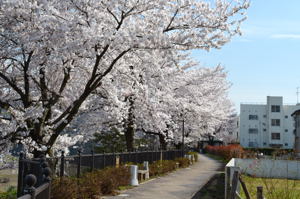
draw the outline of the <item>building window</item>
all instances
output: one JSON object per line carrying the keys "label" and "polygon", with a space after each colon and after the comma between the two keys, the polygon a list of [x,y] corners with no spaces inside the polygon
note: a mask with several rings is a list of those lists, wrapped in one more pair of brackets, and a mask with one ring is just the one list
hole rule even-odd
{"label": "building window", "polygon": [[271,126],[280,126],[280,119],[271,119]]}
{"label": "building window", "polygon": [[285,129],[285,132],[288,132],[288,129]]}
{"label": "building window", "polygon": [[258,129],[256,128],[249,128],[249,134],[257,134],[258,133]]}
{"label": "building window", "polygon": [[266,142],[264,142],[263,145],[266,145]]}
{"label": "building window", "polygon": [[280,106],[278,105],[272,105],[271,108],[271,112],[280,112]]}
{"label": "building window", "polygon": [[268,117],[266,116],[268,115],[263,115],[264,118]]}
{"label": "building window", "polygon": [[229,131],[229,135],[232,135],[234,133],[230,132]]}
{"label": "building window", "polygon": [[249,115],[249,120],[258,120],[258,115]]}
{"label": "building window", "polygon": [[271,133],[271,139],[274,140],[280,140],[280,133]]}
{"label": "building window", "polygon": [[263,129],[264,133],[266,130],[267,129]]}
{"label": "building window", "polygon": [[259,145],[255,142],[249,142],[249,147],[257,147]]}
{"label": "building window", "polygon": [[286,120],[288,117],[286,114],[285,116]]}
{"label": "building window", "polygon": [[288,143],[285,143],[285,146],[288,146]]}

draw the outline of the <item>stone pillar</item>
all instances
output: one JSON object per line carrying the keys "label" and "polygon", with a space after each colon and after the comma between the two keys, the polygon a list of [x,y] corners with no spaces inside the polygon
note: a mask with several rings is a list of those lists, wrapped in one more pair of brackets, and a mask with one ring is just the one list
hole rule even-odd
{"label": "stone pillar", "polygon": [[149,179],[150,178],[149,173],[149,162],[148,161],[145,161],[143,162],[144,170],[148,171],[147,172],[145,176],[145,179]]}
{"label": "stone pillar", "polygon": [[133,186],[137,186],[139,185],[137,177],[138,177],[138,166],[136,165],[132,165],[130,166],[131,180],[131,185]]}

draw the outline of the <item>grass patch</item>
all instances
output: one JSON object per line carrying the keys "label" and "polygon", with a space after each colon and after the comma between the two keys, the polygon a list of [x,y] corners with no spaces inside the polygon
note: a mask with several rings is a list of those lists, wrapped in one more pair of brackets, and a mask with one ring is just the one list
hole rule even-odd
{"label": "grass patch", "polygon": [[0,178],[8,178],[9,180],[9,182],[7,183],[0,183],[0,192],[4,192],[8,190],[11,187],[17,187],[17,171],[14,169],[3,169],[5,170],[0,170]]}
{"label": "grass patch", "polygon": [[17,197],[17,191],[16,187],[9,187],[6,192],[0,192],[0,199],[16,199]]}
{"label": "grass patch", "polygon": [[228,162],[226,159],[220,156],[215,155],[207,153],[204,155],[215,160],[217,160],[223,163],[227,164]]}
{"label": "grass patch", "polygon": [[126,186],[119,186],[118,189],[120,191],[131,189],[135,186],[128,185]]}
{"label": "grass patch", "polygon": [[[242,177],[246,184],[248,190],[251,196],[251,198],[256,198],[256,192],[257,186],[263,186],[263,194],[265,198],[272,199],[299,199],[300,197],[300,180],[277,179],[263,178],[257,178],[244,175]],[[242,190],[241,193],[242,198],[246,198]]]}

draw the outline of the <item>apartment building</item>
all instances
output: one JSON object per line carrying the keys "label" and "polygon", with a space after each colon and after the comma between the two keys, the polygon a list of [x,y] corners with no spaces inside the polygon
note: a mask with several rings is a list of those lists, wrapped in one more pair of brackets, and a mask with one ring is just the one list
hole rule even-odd
{"label": "apartment building", "polygon": [[241,146],[248,148],[277,148],[292,149],[294,146],[295,137],[294,130],[294,120],[291,114],[300,109],[300,104],[294,105],[287,105],[283,104],[283,97],[277,96],[267,96],[267,104],[241,104],[240,109],[240,134],[239,138]]}

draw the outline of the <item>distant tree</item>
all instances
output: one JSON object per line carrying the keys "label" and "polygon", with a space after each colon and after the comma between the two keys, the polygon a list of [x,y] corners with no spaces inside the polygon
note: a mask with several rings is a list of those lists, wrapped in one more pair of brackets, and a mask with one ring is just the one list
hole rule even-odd
{"label": "distant tree", "polygon": [[126,145],[125,138],[124,134],[121,133],[117,130],[119,129],[111,128],[113,129],[109,132],[105,132],[95,133],[94,135],[95,137],[93,141],[95,145],[94,150],[95,148],[95,152],[102,153],[111,153],[122,152],[126,151]]}

